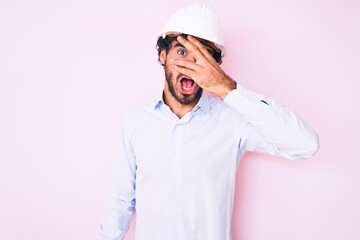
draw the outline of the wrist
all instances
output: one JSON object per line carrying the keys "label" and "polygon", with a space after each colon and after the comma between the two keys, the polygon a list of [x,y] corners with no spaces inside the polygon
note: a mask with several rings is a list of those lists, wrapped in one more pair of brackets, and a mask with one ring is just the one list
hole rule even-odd
{"label": "wrist", "polygon": [[225,81],[223,89],[219,95],[219,96],[223,101],[224,99],[232,90],[236,89],[237,84],[234,80],[229,77],[227,77],[227,81]]}

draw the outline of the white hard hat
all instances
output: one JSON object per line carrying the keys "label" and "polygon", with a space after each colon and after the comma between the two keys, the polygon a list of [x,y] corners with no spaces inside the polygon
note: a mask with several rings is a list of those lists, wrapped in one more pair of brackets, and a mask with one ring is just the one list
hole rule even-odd
{"label": "white hard hat", "polygon": [[174,13],[169,19],[159,34],[158,38],[162,37],[164,38],[169,34],[179,34],[183,33],[207,40],[214,43],[216,47],[220,49],[222,57],[225,55],[225,49],[224,45],[223,32],[219,21],[213,9],[209,6],[205,4],[198,3],[194,3]]}

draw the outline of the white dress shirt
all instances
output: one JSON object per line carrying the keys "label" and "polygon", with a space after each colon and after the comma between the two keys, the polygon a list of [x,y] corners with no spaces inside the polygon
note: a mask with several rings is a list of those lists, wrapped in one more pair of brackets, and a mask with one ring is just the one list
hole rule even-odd
{"label": "white dress shirt", "polygon": [[279,105],[272,100],[248,90],[238,84],[237,88],[229,93],[223,101],[210,96],[204,92],[197,105],[180,120],[161,99],[142,106],[131,111],[126,116],[117,158],[114,164],[110,190],[109,201],[102,224],[99,229],[98,235],[100,240],[123,240],[136,211],[136,240],[231,240],[231,225],[236,173],[239,161],[246,151],[261,152],[290,159],[299,159],[311,157],[318,150],[318,135],[289,109]]}

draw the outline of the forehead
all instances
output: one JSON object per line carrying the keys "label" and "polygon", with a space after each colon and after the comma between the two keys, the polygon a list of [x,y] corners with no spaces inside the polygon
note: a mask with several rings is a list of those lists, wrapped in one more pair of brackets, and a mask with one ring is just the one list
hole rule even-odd
{"label": "forehead", "polygon": [[[204,45],[207,47],[210,47],[217,52],[219,52],[220,54],[221,50],[220,49],[216,47],[214,43],[201,38],[195,37],[198,41],[199,41]],[[171,43],[170,48],[181,47],[185,47],[181,44],[180,44],[176,39]],[[175,35],[171,37],[175,37],[178,35]]]}

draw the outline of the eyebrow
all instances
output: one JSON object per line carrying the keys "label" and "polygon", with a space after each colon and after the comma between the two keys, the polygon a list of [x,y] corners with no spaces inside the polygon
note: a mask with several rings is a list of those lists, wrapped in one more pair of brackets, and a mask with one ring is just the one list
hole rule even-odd
{"label": "eyebrow", "polygon": [[178,43],[175,44],[174,49],[176,47],[180,47],[185,48],[182,44],[178,42]]}

